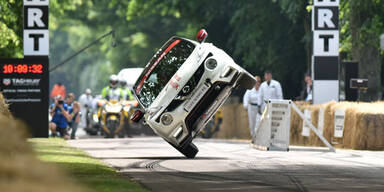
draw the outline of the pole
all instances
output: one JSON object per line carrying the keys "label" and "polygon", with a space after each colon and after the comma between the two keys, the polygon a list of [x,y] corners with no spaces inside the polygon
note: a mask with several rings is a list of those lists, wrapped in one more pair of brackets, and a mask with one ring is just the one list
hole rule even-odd
{"label": "pole", "polygon": [[[111,31],[101,36],[78,51],[61,62],[50,69],[49,72],[51,72],[58,68],[59,67],[63,65],[81,53],[92,46],[97,43],[102,39],[110,35],[112,35],[113,39],[115,36],[115,32],[116,31],[112,30]],[[113,40],[112,45],[113,47],[117,45],[115,43]]]}

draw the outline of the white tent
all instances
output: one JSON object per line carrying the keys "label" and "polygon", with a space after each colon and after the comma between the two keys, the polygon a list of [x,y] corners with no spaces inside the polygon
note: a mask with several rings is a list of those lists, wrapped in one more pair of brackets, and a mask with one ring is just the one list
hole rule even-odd
{"label": "white tent", "polygon": [[126,80],[127,84],[127,85],[131,90],[133,87],[133,86],[141,74],[143,70],[143,68],[124,68],[126,69],[122,69],[118,74],[119,79],[122,78]]}

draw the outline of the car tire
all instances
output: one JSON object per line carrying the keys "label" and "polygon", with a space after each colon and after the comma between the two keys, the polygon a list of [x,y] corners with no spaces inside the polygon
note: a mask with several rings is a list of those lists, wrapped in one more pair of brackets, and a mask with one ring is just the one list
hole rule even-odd
{"label": "car tire", "polygon": [[171,143],[167,141],[167,142],[181,153],[187,158],[190,159],[194,158],[198,152],[199,151],[197,147],[191,142],[189,144],[182,148],[174,145],[174,144]]}
{"label": "car tire", "polygon": [[180,152],[186,157],[189,159],[191,159],[195,157],[199,150],[198,149],[193,143],[189,143],[188,145],[183,148]]}
{"label": "car tire", "polygon": [[249,73],[245,71],[244,71],[242,75],[240,77],[238,81],[238,83],[237,87],[247,89],[251,89],[255,86],[256,82],[256,79]]}

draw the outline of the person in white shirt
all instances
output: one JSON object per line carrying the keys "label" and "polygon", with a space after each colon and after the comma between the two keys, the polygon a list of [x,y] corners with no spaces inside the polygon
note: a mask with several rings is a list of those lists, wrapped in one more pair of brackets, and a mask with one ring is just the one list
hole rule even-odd
{"label": "person in white shirt", "polygon": [[283,95],[281,86],[279,82],[275,80],[272,79],[272,74],[270,71],[266,71],[264,75],[265,81],[261,84],[260,89],[260,98],[258,102],[259,105],[262,106],[261,109],[263,111],[265,107],[265,101],[267,101],[270,99],[276,99],[281,100],[283,99]]}
{"label": "person in white shirt", "polygon": [[89,110],[91,109],[91,105],[93,98],[91,94],[91,90],[90,89],[86,89],[85,93],[80,96],[79,98],[79,102],[81,106],[81,116],[80,127],[84,127],[83,128],[88,126],[87,123],[87,110]]}
{"label": "person in white shirt", "polygon": [[256,82],[255,86],[251,90],[247,90],[244,95],[243,100],[243,104],[244,108],[248,111],[248,116],[249,124],[250,134],[252,138],[254,137],[261,117],[259,102],[260,96],[260,89],[261,79],[259,76],[255,76]]}

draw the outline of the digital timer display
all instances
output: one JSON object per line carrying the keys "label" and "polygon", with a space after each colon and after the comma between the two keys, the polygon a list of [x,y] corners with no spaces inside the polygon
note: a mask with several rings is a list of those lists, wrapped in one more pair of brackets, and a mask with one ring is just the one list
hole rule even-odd
{"label": "digital timer display", "polygon": [[43,65],[41,64],[28,64],[30,65],[24,64],[5,64],[3,67],[3,71],[2,69],[3,74],[42,74],[43,72]]}

